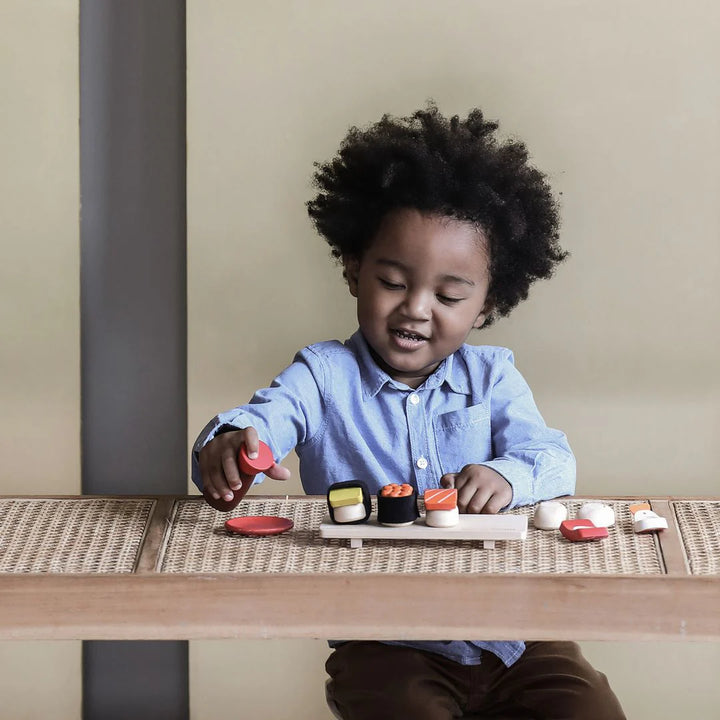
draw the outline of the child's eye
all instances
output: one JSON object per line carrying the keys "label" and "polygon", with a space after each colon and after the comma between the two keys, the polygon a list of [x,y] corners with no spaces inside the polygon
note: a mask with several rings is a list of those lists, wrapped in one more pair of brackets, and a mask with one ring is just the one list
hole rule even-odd
{"label": "child's eye", "polygon": [[441,302],[448,305],[453,305],[459,303],[464,298],[459,298],[444,296],[445,295],[436,295]]}
{"label": "child's eye", "polygon": [[401,290],[405,287],[402,284],[389,281],[383,278],[378,278],[381,284],[388,289],[393,290]]}

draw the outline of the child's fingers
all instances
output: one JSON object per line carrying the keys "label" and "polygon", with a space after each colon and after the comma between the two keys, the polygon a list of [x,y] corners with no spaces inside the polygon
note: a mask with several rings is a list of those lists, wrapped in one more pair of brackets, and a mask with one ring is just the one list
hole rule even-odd
{"label": "child's fingers", "polygon": [[230,490],[236,490],[240,488],[242,483],[238,466],[237,456],[232,447],[228,447],[223,450],[221,461],[222,468],[224,473],[224,477]]}
{"label": "child's fingers", "polygon": [[464,477],[462,473],[458,473],[455,478],[455,487],[457,488],[458,494],[457,500],[458,508],[461,513],[466,511],[467,506],[472,499],[476,491],[476,488],[474,484],[469,482],[468,478]]}
{"label": "child's fingers", "polygon": [[291,476],[290,470],[283,466],[276,463],[264,473],[269,477],[273,479],[283,481],[288,480]]}
{"label": "child's fingers", "polygon": [[[234,498],[234,489],[229,482],[226,473],[224,463],[218,470],[214,476],[214,484],[216,489],[222,498],[223,500],[230,501]],[[240,482],[238,478],[238,483]]]}
{"label": "child's fingers", "polygon": [[491,512],[490,507],[489,507],[494,494],[493,486],[485,486],[477,492],[475,496],[469,504],[467,512],[477,514],[486,514]]}
{"label": "child's fingers", "polygon": [[450,489],[455,487],[455,483],[456,475],[455,473],[449,473],[442,476],[440,480],[440,487]]}
{"label": "child's fingers", "polygon": [[209,451],[207,447],[200,452],[199,460],[203,489],[215,499],[219,499],[220,497],[219,491],[215,486],[215,473],[212,468],[212,464],[209,457]]}
{"label": "child's fingers", "polygon": [[259,438],[257,432],[254,427],[250,426],[244,429],[244,444],[248,458],[253,459],[258,458],[259,446]]}
{"label": "child's fingers", "polygon": [[199,455],[200,470],[204,489],[215,499],[232,500],[233,490],[230,486],[229,481],[239,486],[239,474],[236,457],[237,449],[241,443],[243,435],[242,431],[221,434],[215,438],[202,449]]}
{"label": "child's fingers", "polygon": [[511,501],[509,500],[505,500],[503,496],[499,493],[494,493],[486,503],[482,512],[490,514],[496,514]]}
{"label": "child's fingers", "polygon": [[220,467],[210,471],[204,481],[204,487],[214,499],[221,499],[228,501],[232,500],[234,495],[232,490],[227,483],[222,467]]}
{"label": "child's fingers", "polygon": [[481,513],[492,494],[492,490],[486,486],[482,485],[478,487],[473,483],[467,483],[459,493],[458,498],[458,505],[460,512],[472,514],[477,514]]}

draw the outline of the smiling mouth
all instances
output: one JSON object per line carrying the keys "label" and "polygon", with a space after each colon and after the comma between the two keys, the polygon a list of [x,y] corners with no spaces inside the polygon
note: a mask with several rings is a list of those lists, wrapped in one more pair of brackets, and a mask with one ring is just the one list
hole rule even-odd
{"label": "smiling mouth", "polygon": [[424,336],[415,333],[400,329],[393,329],[391,332],[399,338],[414,341],[424,341],[428,339]]}

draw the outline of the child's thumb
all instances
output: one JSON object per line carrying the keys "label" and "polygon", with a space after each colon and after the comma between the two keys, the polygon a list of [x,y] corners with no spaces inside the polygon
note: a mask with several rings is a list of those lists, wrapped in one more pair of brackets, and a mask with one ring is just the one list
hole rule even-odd
{"label": "child's thumb", "polygon": [[267,476],[275,480],[284,481],[290,479],[291,473],[289,469],[283,466],[276,463],[264,473],[267,475]]}

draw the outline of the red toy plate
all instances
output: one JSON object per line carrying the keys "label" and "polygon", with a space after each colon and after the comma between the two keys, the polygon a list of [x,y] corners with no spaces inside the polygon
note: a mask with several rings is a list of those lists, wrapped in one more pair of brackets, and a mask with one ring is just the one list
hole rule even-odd
{"label": "red toy plate", "polygon": [[252,459],[247,456],[244,444],[240,449],[238,459],[238,463],[241,471],[248,475],[255,475],[259,473],[264,472],[274,465],[274,458],[271,450],[268,445],[260,440],[258,456]]}
{"label": "red toy plate", "polygon": [[275,516],[244,516],[230,519],[225,522],[225,527],[228,531],[242,535],[257,536],[264,536],[280,534],[292,528],[294,524],[293,521],[287,518]]}

